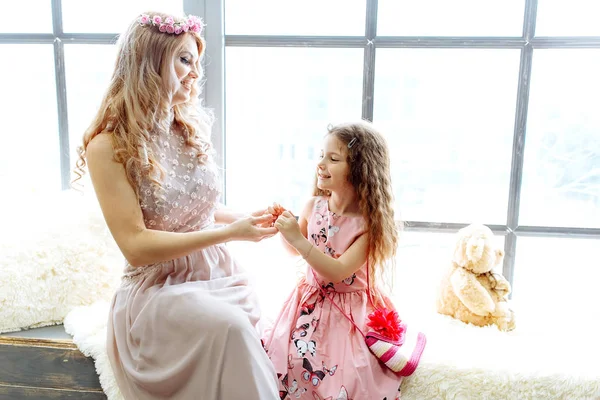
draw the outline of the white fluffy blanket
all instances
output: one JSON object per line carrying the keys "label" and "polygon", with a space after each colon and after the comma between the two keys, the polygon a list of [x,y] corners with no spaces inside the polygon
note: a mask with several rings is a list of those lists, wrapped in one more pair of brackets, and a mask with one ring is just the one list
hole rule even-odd
{"label": "white fluffy blanket", "polygon": [[[592,337],[578,337],[575,332],[562,332],[550,330],[546,333],[516,331],[506,334],[492,327],[482,328],[466,325],[447,317],[432,313],[420,321],[419,327],[427,333],[428,343],[419,368],[412,376],[404,380],[402,388],[402,399],[407,400],[448,399],[562,399],[566,400],[587,399],[600,399],[600,347]],[[65,320],[65,328],[84,354],[94,357],[102,386],[109,400],[122,399],[114,380],[106,353],[106,322],[109,303],[100,302],[91,306],[78,308],[72,311]]]}
{"label": "white fluffy blanket", "polygon": [[[110,299],[118,283],[124,263],[123,259],[107,228],[96,201],[92,196],[71,192],[57,194],[19,198],[19,206],[6,205],[7,200],[3,198],[3,228],[0,233],[0,333],[61,323],[70,310],[78,306],[89,305],[101,299]],[[10,210],[22,210],[17,213]]]}
{"label": "white fluffy blanket", "polygon": [[109,302],[105,301],[100,301],[88,306],[84,306],[73,309],[67,316],[64,321],[64,325],[66,332],[73,336],[73,341],[84,355],[94,358],[96,370],[99,375],[99,379],[102,387],[109,400],[124,400],[116,383],[106,350],[107,327],[107,323],[109,308]]}

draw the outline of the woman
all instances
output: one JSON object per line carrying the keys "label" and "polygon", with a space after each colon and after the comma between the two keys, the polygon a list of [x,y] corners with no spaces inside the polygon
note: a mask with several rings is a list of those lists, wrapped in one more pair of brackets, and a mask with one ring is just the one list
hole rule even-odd
{"label": "woman", "polygon": [[261,211],[245,217],[217,207],[221,185],[211,154],[209,114],[198,105],[198,81],[201,77],[200,59],[206,46],[201,36],[202,23],[197,17],[177,18],[160,13],[147,13],[140,16],[121,37],[113,76],[96,117],[84,136],[77,168],[80,177],[87,165],[94,188],[108,226],[127,261],[123,282],[113,298],[108,326],[108,354],[119,388],[126,399],[279,399],[274,370],[261,345],[256,326],[260,315],[246,277],[225,247],[226,242],[234,240],[258,241],[275,234],[277,230],[271,226],[274,217]]}

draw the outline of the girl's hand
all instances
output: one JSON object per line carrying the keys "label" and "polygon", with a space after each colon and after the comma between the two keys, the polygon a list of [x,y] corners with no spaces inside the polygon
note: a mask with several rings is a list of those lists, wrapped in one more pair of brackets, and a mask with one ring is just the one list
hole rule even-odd
{"label": "girl's hand", "polygon": [[288,243],[292,245],[298,240],[303,238],[298,222],[295,217],[292,213],[288,211],[284,211],[277,219],[274,225],[277,229],[283,236]]}
{"label": "girl's hand", "polygon": [[277,229],[273,227],[264,227],[265,224],[270,225],[273,218],[272,214],[266,214],[261,216],[244,218],[237,221],[227,226],[227,229],[229,229],[231,240],[251,241],[256,242],[263,240],[263,239],[271,237],[277,233]]}

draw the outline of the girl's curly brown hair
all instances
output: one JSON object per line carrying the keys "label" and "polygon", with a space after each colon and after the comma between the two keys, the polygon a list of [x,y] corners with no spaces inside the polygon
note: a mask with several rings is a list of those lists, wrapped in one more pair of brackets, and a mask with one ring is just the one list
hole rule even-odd
{"label": "girl's curly brown hair", "polygon": [[[394,201],[391,182],[389,150],[385,139],[374,127],[371,123],[363,121],[358,123],[349,123],[333,126],[328,129],[328,134],[333,135],[344,144],[347,151],[347,160],[349,167],[349,174],[348,179],[355,189],[360,211],[366,222],[366,228],[369,236],[368,247],[369,273],[371,282],[381,281],[391,288],[391,279],[384,280],[384,276],[393,277],[396,251],[398,243],[399,230],[403,225],[396,222],[394,212]],[[328,196],[331,194],[318,188],[315,176],[313,195],[318,196]]]}

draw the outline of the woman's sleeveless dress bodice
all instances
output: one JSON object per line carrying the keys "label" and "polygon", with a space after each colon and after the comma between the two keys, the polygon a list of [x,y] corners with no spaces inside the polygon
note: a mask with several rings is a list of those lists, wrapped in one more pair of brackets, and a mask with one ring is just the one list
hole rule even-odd
{"label": "woman's sleeveless dress bodice", "polygon": [[[198,249],[182,257],[139,267],[126,264],[122,282],[113,299],[108,323],[107,346],[109,359],[120,389],[126,399],[158,400],[163,399],[183,400],[200,398],[210,400],[243,398],[277,400],[274,370],[261,346],[257,325],[260,315],[255,295],[248,283],[249,279],[229,252],[224,243]],[[173,133],[152,136],[148,151],[153,151],[166,174],[162,180],[162,191],[156,191],[148,179],[141,181],[139,201],[146,227],[151,230],[181,233],[213,229],[221,190],[221,182],[218,169],[210,158],[200,161],[194,149],[186,145],[182,136]]]}

